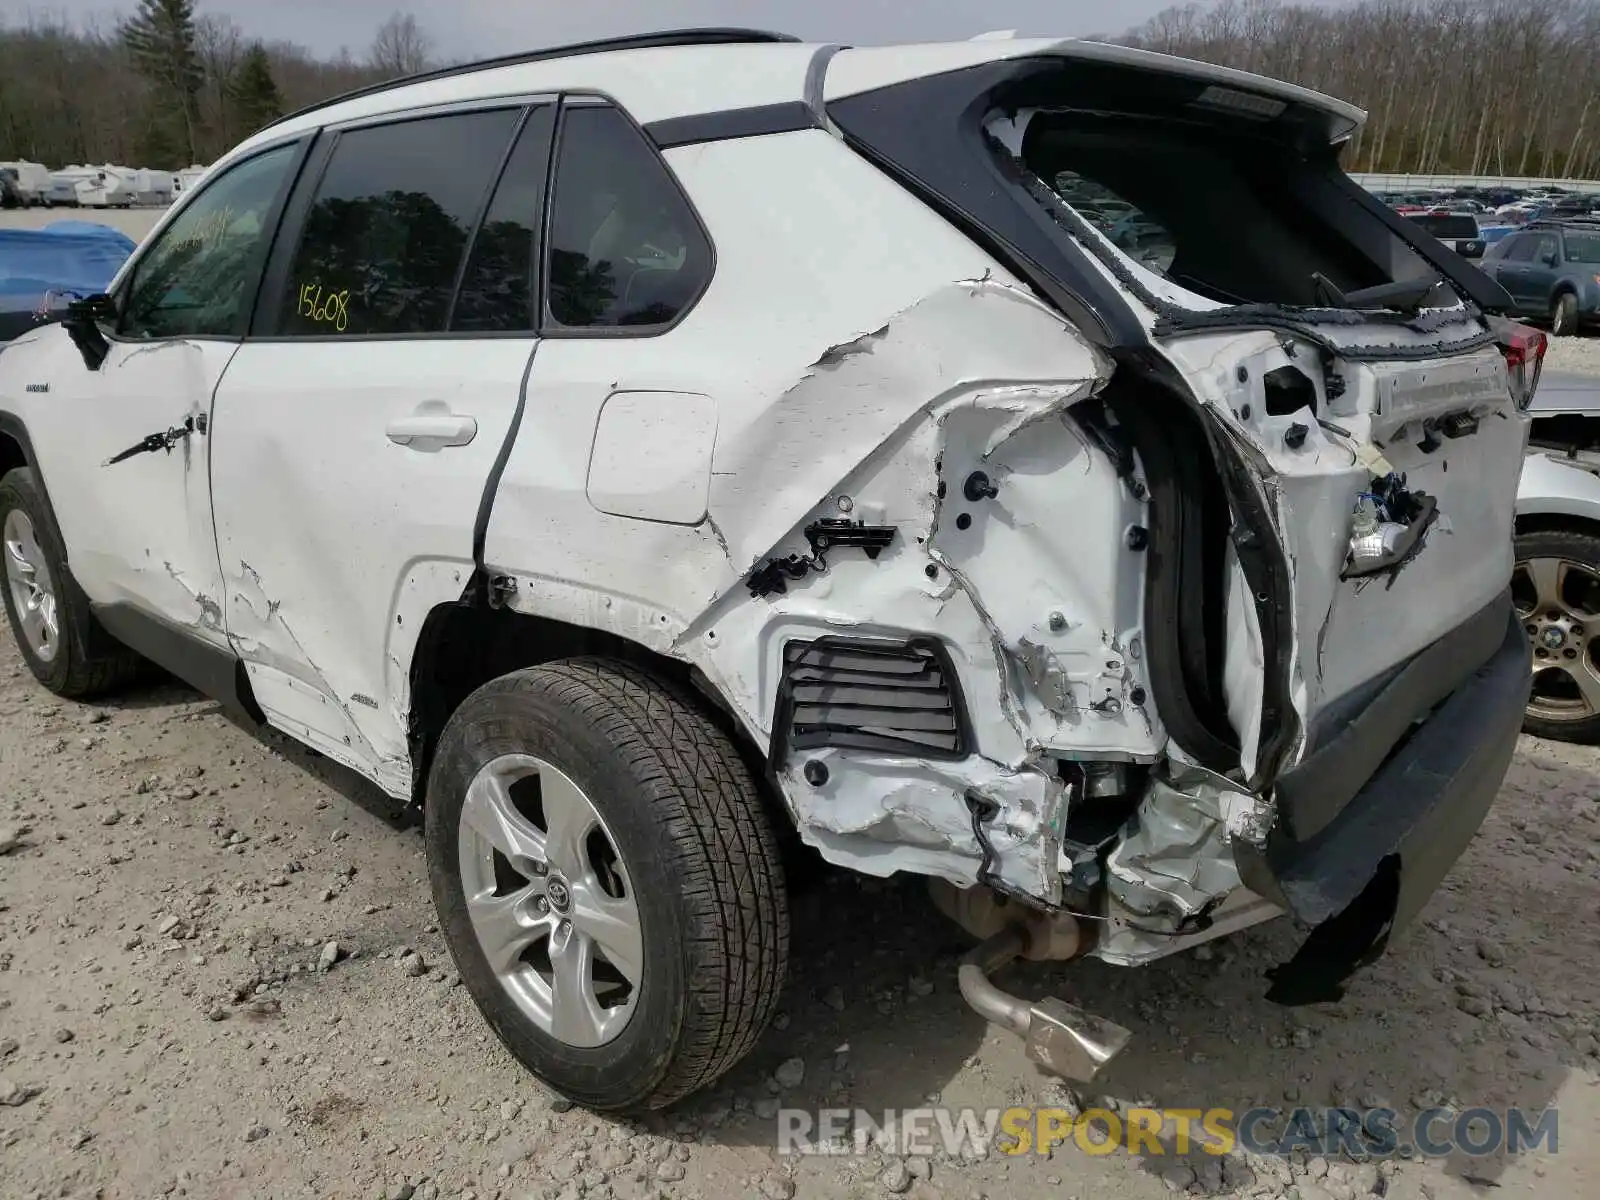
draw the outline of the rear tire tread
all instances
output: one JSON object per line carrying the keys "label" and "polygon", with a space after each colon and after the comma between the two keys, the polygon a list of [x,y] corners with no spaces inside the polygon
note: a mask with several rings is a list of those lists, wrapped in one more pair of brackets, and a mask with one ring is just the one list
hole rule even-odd
{"label": "rear tire tread", "polygon": [[674,1045],[661,1047],[662,1072],[635,1101],[609,1107],[660,1109],[710,1084],[750,1052],[775,1013],[785,981],[788,950],[788,904],[777,838],[767,819],[754,775],[731,739],[702,708],[699,699],[641,667],[613,658],[574,658],[520,670],[485,685],[467,703],[493,702],[495,695],[523,694],[542,707],[557,707],[588,726],[616,754],[619,764],[650,800],[647,816],[671,847],[665,864],[689,916],[683,937],[686,953],[685,998]]}
{"label": "rear tire tread", "polygon": [[[690,1036],[647,1104],[660,1108],[712,1081],[748,1053],[773,1016],[780,996],[787,953],[787,905],[776,844],[746,789],[738,786],[746,768],[726,736],[690,702],[666,690],[653,676],[619,660],[571,660],[536,670],[562,679],[550,692],[602,729],[642,782],[664,793],[676,793],[685,822],[663,809],[658,822],[684,849],[677,862],[686,899],[715,915],[690,936],[706,953],[703,969],[689,979],[691,992],[707,1001],[699,1009],[723,1014],[719,1024],[690,1023]],[[713,864],[710,877],[694,878],[689,868],[702,860]],[[697,805],[676,781],[699,780]]]}

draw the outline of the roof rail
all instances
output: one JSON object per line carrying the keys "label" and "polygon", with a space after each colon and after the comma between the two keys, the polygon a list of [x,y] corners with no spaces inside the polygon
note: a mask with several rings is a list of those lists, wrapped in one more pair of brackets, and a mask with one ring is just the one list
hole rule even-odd
{"label": "roof rail", "polygon": [[1574,225],[1581,226],[1600,226],[1600,218],[1587,212],[1574,212],[1569,215],[1558,215],[1542,216],[1526,223],[1522,228],[1547,228]]}
{"label": "roof rail", "polygon": [[414,84],[450,78],[486,70],[564,58],[626,50],[705,45],[790,43],[801,40],[793,35],[768,31],[729,27],[706,27],[645,33],[546,48],[458,64],[392,79],[346,92],[288,114],[264,127],[271,128],[302,116],[348,101]]}

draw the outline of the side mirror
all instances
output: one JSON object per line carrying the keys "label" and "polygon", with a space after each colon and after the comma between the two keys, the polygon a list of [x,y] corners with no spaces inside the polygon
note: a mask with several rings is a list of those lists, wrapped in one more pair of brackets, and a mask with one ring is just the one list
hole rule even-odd
{"label": "side mirror", "polygon": [[109,344],[100,327],[102,321],[114,321],[116,317],[115,301],[110,295],[97,294],[71,302],[61,322],[82,357],[86,367],[92,371],[98,370],[109,353]]}
{"label": "side mirror", "polygon": [[1559,262],[1559,257],[1557,253],[1552,251],[1542,256],[1542,261],[1546,266],[1553,267],[1557,266]]}

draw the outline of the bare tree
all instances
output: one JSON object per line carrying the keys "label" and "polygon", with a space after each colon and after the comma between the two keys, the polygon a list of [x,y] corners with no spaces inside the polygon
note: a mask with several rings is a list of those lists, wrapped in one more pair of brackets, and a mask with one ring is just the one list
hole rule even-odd
{"label": "bare tree", "polygon": [[246,52],[246,43],[242,30],[232,19],[206,14],[196,20],[195,49],[206,79],[201,94],[201,113],[205,132],[205,158],[213,157],[236,142],[241,133],[235,127],[235,106],[231,101],[237,74]]}
{"label": "bare tree", "polygon": [[411,13],[395,13],[380,27],[369,52],[369,66],[382,77],[395,77],[419,73],[426,69],[433,48],[431,40]]}
{"label": "bare tree", "polygon": [[[1129,43],[1278,77],[1349,100],[1369,111],[1369,122],[1345,149],[1344,163],[1353,170],[1600,177],[1600,18],[1600,0],[1361,0],[1339,7],[1278,0],[1216,0],[1170,8],[1123,37]],[[128,6],[147,20],[140,28],[143,69],[118,29],[37,16],[17,22],[0,15],[0,159],[24,157],[49,163],[117,161],[176,166],[191,151],[203,161],[223,151],[271,106],[230,102],[247,42],[233,22],[204,15],[192,20],[192,62],[185,56],[184,15],[196,6],[191,0],[141,0]],[[268,44],[252,95],[269,75],[287,112],[355,87],[427,68],[432,42],[413,16],[397,13],[384,24],[362,62],[345,52],[322,58],[291,44]],[[154,152],[166,142],[171,164]]]}
{"label": "bare tree", "polygon": [[1352,101],[1370,112],[1368,124],[1345,150],[1349,169],[1433,173],[1516,174],[1593,178],[1600,175],[1600,102],[1590,81],[1600,77],[1600,0],[1364,0],[1347,7],[1327,8],[1268,0],[1223,0],[1208,7],[1190,4],[1164,11],[1122,39],[1133,44],[1278,77]]}

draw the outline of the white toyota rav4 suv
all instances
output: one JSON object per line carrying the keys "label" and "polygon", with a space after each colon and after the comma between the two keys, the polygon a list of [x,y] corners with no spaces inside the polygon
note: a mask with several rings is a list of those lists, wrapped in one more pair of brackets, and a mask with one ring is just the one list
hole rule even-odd
{"label": "white toyota rav4 suv", "polygon": [[277,122],[220,160],[149,237],[110,287],[0,354],[0,509],[8,615],[28,667],[57,694],[83,697],[127,682],[145,658],[424,807],[431,887],[462,977],[498,1036],[552,1086],[597,1109],[661,1106],[711,1081],[749,1050],[773,1011],[786,973],[784,834],[848,869],[930,876],[943,909],[982,940],[959,973],[966,998],[1058,1072],[1088,1078],[1128,1033],[1054,999],[1028,1006],[985,977],[1009,959],[1090,956],[1132,966],[1286,912],[1311,932],[1269,987],[1286,1004],[1328,998],[1413,917],[1481,823],[1508,765],[1528,692],[1529,648],[1509,602],[1514,505],[1542,339],[1500,319],[1501,289],[1350,181],[1337,158],[1364,115],[1339,101],[1248,74],[1092,42],[1018,40],[845,49],[734,29],[661,34],[520,55],[374,87]]}

